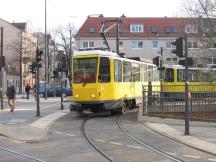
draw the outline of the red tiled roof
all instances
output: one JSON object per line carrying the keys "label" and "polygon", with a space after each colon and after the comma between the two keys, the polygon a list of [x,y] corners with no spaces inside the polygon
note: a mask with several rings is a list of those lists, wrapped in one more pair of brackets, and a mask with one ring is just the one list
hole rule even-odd
{"label": "red tiled roof", "polygon": [[[154,37],[158,34],[159,37],[171,37],[182,36],[184,33],[184,25],[189,24],[195,24],[196,18],[179,18],[173,17],[175,18],[163,17],[139,17],[141,18],[135,17],[121,17],[120,30],[120,37],[142,37],[146,38],[150,37]],[[118,17],[88,17],[76,35],[75,38],[88,37],[100,37],[99,33],[101,28],[101,25],[103,21],[112,20],[114,20]],[[130,32],[130,24],[144,24],[144,32],[140,33],[134,33]],[[177,31],[176,33],[166,33],[165,31],[165,27],[174,27],[178,30]],[[107,37],[115,37],[115,27],[110,30],[106,34]],[[152,26],[157,26],[157,33],[154,33],[152,33]],[[89,31],[89,27],[93,27],[95,31],[94,33],[90,33]],[[115,23],[107,23],[106,27],[107,26],[110,26]]]}

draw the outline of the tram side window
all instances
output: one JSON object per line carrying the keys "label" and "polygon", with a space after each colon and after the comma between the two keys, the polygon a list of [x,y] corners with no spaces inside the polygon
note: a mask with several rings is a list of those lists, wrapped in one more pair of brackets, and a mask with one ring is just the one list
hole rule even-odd
{"label": "tram side window", "polygon": [[142,81],[147,82],[148,80],[148,74],[147,69],[147,65],[145,65],[143,66],[144,74],[144,80]]}
{"label": "tram side window", "polygon": [[170,68],[167,68],[165,74],[165,81],[168,82],[174,82],[174,70]]}
{"label": "tram side window", "polygon": [[114,74],[115,74],[114,78],[115,82],[122,82],[122,61],[120,60],[114,60]]}
{"label": "tram side window", "polygon": [[105,83],[110,82],[110,62],[109,58],[103,57],[101,57],[100,60],[99,71],[98,82]]}
{"label": "tram side window", "polygon": [[180,82],[184,82],[185,80],[185,70],[181,69],[178,69],[177,72],[177,81]]}
{"label": "tram side window", "polygon": [[141,66],[140,71],[140,81],[143,82],[144,80],[144,65],[143,64],[139,65]]}
{"label": "tram side window", "polygon": [[152,66],[148,66],[148,81],[153,81],[153,67]]}
{"label": "tram side window", "polygon": [[139,82],[140,80],[140,65],[137,63],[132,63],[132,67],[133,81],[135,82]]}
{"label": "tram side window", "polygon": [[124,61],[123,64],[123,81],[126,82],[131,82],[132,81],[132,77],[131,64],[130,62]]}

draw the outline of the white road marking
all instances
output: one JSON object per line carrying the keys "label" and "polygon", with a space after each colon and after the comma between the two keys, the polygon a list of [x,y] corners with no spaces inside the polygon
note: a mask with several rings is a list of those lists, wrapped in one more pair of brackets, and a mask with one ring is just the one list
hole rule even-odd
{"label": "white road marking", "polygon": [[141,149],[141,147],[137,146],[129,145],[125,145],[132,148]]}
{"label": "white road marking", "polygon": [[201,157],[189,155],[184,155],[182,156],[193,158],[199,159]]}
{"label": "white road marking", "polygon": [[166,152],[166,154],[173,155],[177,155],[177,153]]}
{"label": "white road marking", "polygon": [[124,145],[121,143],[113,142],[109,142],[110,144],[119,145]]}
{"label": "white road marking", "polygon": [[62,135],[74,137],[76,135],[65,133],[57,131],[54,132],[61,135]]}
{"label": "white road marking", "polygon": [[45,129],[50,126],[52,122],[65,115],[65,113],[58,111],[56,112],[51,114],[39,119],[39,120],[36,121],[31,124],[31,126],[43,129]]}
{"label": "white road marking", "polygon": [[95,141],[102,142],[107,142],[105,140],[97,139],[95,139]]}
{"label": "white road marking", "polygon": [[210,161],[216,161],[216,159],[207,159]]}

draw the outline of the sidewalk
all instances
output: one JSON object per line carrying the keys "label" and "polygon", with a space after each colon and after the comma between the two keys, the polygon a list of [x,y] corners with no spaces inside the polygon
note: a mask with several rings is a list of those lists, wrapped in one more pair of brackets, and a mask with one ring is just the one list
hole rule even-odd
{"label": "sidewalk", "polygon": [[189,135],[185,135],[185,122],[184,120],[170,119],[164,119],[151,117],[144,116],[140,117],[139,116],[139,121],[144,121],[144,124],[151,129],[157,132],[177,141],[185,144],[203,151],[211,153],[216,155],[216,123],[202,122],[190,121],[190,125],[189,127],[190,133]]}
{"label": "sidewalk", "polygon": [[[46,135],[49,127],[52,123],[53,122],[59,118],[65,115],[70,111],[66,107],[64,110],[60,110],[60,99],[58,98],[51,98],[47,99],[49,100],[41,99],[41,103],[45,102],[49,102],[50,104],[46,106],[40,106],[40,117],[36,117],[36,102],[35,100],[32,96],[29,100],[18,98],[17,98],[16,102],[17,102],[17,106],[15,110],[15,112],[10,112],[8,106],[6,102],[4,102],[4,110],[0,110],[0,134],[1,136],[5,136],[15,140],[28,142],[29,141],[35,141],[43,139]],[[20,102],[26,102],[31,103],[31,104],[20,106],[18,104]]]}

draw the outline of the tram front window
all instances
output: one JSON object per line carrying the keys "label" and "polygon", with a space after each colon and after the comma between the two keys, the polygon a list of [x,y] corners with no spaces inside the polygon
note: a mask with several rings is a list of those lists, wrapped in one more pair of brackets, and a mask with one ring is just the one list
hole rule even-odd
{"label": "tram front window", "polygon": [[96,58],[74,58],[73,62],[73,66],[74,76],[73,74],[74,79],[74,83],[94,83],[96,82],[97,66],[98,59]]}

